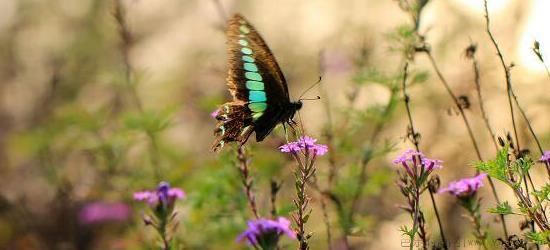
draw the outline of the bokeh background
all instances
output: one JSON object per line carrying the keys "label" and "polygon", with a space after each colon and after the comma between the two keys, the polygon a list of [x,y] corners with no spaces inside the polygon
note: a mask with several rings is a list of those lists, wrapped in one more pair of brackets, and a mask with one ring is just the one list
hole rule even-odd
{"label": "bokeh background", "polygon": [[[299,116],[307,133],[330,145],[338,172],[334,185],[328,186],[329,157],[320,158],[317,163],[320,188],[330,188],[344,200],[358,189],[363,190],[347,237],[355,249],[402,249],[400,225],[410,225],[410,217],[397,207],[404,202],[395,184],[396,174],[390,160],[412,145],[405,140],[407,119],[399,91],[391,88],[398,82],[403,55],[395,49],[393,35],[399,26],[410,25],[410,19],[392,0],[251,1],[223,0],[217,1],[169,0],[78,0],[0,0],[0,249],[155,249],[156,232],[144,226],[141,217],[148,208],[132,200],[132,192],[154,188],[161,179],[184,189],[188,197],[177,205],[179,228],[173,235],[180,247],[187,249],[244,249],[247,245],[234,242],[250,217],[231,146],[221,153],[210,152],[214,122],[209,113],[230,98],[225,86],[226,58],[224,15],[239,12],[255,25],[271,48],[287,78],[292,97],[296,98],[322,74],[322,85],[308,93],[306,97],[322,96],[322,100],[306,102]],[[484,100],[494,129],[501,136],[511,130],[505,90],[504,74],[486,33],[481,0],[432,0],[424,11],[420,30],[426,37],[442,71],[457,94],[469,96],[471,107],[467,112],[485,159],[493,157],[495,150],[480,115],[471,61],[465,58],[464,49],[471,43],[477,44]],[[490,7],[494,33],[508,62],[514,62],[512,73],[516,92],[544,146],[550,146],[548,79],[543,67],[531,51],[533,40],[539,40],[544,57],[550,61],[549,2],[545,0],[491,0]],[[421,148],[429,157],[443,159],[445,168],[438,172],[443,184],[476,173],[471,165],[477,158],[460,117],[453,110],[453,104],[424,56],[418,54],[412,66],[415,81],[410,88],[413,118],[422,137]],[[293,209],[293,161],[275,149],[284,142],[283,131],[277,130],[263,143],[250,142],[255,192],[262,214],[269,215],[269,187],[271,178],[283,183],[278,198],[279,213],[286,217]],[[476,249],[465,241],[472,240],[470,224],[453,198],[439,194],[436,198],[443,218],[443,225],[451,241]],[[83,221],[79,216],[83,208],[95,202],[128,204],[119,217],[99,222]],[[320,195],[311,189],[313,214],[307,226],[313,232],[312,249],[327,249],[326,229],[320,207]],[[341,212],[328,200],[327,209],[335,250],[342,246]],[[438,230],[429,201],[425,200],[426,219],[433,240],[438,240]],[[502,234],[495,216],[485,213],[483,218],[495,239]],[[358,172],[365,155],[369,155],[366,184],[357,187]],[[519,122],[521,144],[533,146],[524,122]],[[501,199],[514,202],[513,194],[497,183]],[[481,191],[485,208],[495,205],[488,189]],[[519,233],[518,219],[508,216],[508,225],[513,233]],[[541,185],[545,171],[540,167],[533,171],[536,183]],[[393,103],[390,114],[381,116],[377,110]],[[293,249],[295,243],[285,238],[283,247]],[[327,134],[334,136],[331,144]]]}

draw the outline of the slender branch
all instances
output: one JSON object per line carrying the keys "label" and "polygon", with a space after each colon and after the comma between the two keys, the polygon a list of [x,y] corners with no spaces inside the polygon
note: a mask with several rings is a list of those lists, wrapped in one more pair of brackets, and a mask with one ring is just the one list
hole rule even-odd
{"label": "slender branch", "polygon": [[[326,229],[327,237],[328,250],[332,250],[332,235],[330,222],[328,212],[327,213],[328,210],[325,199],[326,199],[325,195],[321,192],[319,187],[318,184],[318,179],[316,174],[315,173],[312,177],[313,181],[309,183],[312,187],[315,190],[319,193],[320,197],[320,202],[323,216],[323,220],[325,224]],[[344,239],[347,243],[347,235],[344,235]],[[345,248],[348,249],[350,248]]]}
{"label": "slender branch", "polygon": [[511,78],[510,69],[505,62],[504,57],[498,44],[491,31],[490,26],[490,20],[488,8],[488,0],[484,0],[484,6],[486,25],[486,31],[489,37],[497,52],[497,54],[505,74],[507,93],[508,101],[511,117],[513,128],[514,135],[518,150],[521,150],[519,143],[516,123],[515,118],[513,105],[512,100],[512,83]]}
{"label": "slender branch", "polygon": [[549,69],[544,60],[544,58],[540,50],[540,44],[539,42],[535,40],[534,42],[534,46],[533,46],[532,50],[544,67],[547,75],[550,80],[550,73]]}
{"label": "slender branch", "polygon": [[277,214],[277,210],[276,201],[277,195],[281,187],[281,183],[280,185],[276,180],[272,179],[271,178],[270,185],[270,190],[271,212],[271,216],[274,218],[276,218]]}
{"label": "slender branch", "polygon": [[[482,95],[481,87],[480,72],[480,68],[476,57],[475,56],[475,47],[474,50],[471,55],[472,62],[472,66],[474,71],[474,75],[475,75],[474,81],[478,98],[479,106],[482,116],[483,119],[488,132],[489,132],[490,136],[496,151],[498,151],[498,146],[496,138],[496,134],[493,129],[491,125],[489,117],[484,104],[484,99]],[[471,48],[473,45],[469,47]]]}
{"label": "slender branch", "polygon": [[[145,114],[144,108],[137,92],[136,83],[132,78],[134,71],[130,61],[129,52],[134,43],[134,39],[126,21],[125,10],[121,1],[122,0],[116,0],[114,3],[114,11],[113,15],[117,23],[119,33],[121,40],[120,48],[122,54],[125,71],[125,78],[126,86],[130,95],[133,100],[136,107],[141,115]],[[149,151],[151,164],[154,169],[155,177],[157,182],[162,179],[162,171],[160,165],[160,159],[157,141],[154,133],[150,131],[145,131],[150,142]]]}
{"label": "slender branch", "polygon": [[447,92],[452,99],[461,116],[466,127],[470,138],[474,147],[477,158],[482,161],[483,160],[480,151],[479,147],[472,130],[471,126],[467,117],[464,111],[465,106],[461,104],[458,98],[454,93],[451,88],[438,66],[429,48],[426,48],[422,50],[425,52],[429,59],[432,66],[441,82],[444,86]]}
{"label": "slender branch", "polygon": [[306,233],[305,229],[305,225],[307,222],[312,211],[308,209],[310,198],[306,192],[306,186],[309,182],[309,181],[315,173],[314,163],[315,161],[315,154],[311,158],[309,152],[305,153],[305,158],[303,162],[296,152],[292,154],[298,164],[298,165],[295,171],[295,175],[296,181],[295,185],[296,189],[296,198],[294,201],[297,211],[294,213],[293,218],[297,226],[297,239],[299,242],[298,250],[305,250],[309,249],[309,243],[308,241],[311,235]]}
{"label": "slender branch", "polygon": [[128,25],[126,21],[126,12],[121,1],[122,0],[116,0],[114,3],[114,11],[113,15],[117,23],[119,33],[121,40],[120,48],[122,53],[124,69],[125,81],[131,97],[133,100],[140,113],[144,113],[143,107],[135,86],[135,83],[132,78],[133,72],[133,68],[130,62],[130,57],[129,52],[131,47],[133,46],[134,40]]}
{"label": "slender branch", "polygon": [[[514,100],[521,114],[525,120],[533,137],[537,143],[542,154],[542,148],[535,133],[530,124],[529,120],[528,120],[524,111],[521,107],[513,90],[511,78],[510,67],[507,66],[505,62],[504,57],[497,42],[492,33],[490,27],[490,20],[488,8],[488,0],[484,0],[484,5],[486,25],[486,31],[490,38],[496,50],[501,63],[503,69],[505,73],[508,99],[513,127],[514,131],[514,135],[517,148],[518,156],[522,152],[519,141],[518,136],[514,114],[512,99]],[[546,162],[547,169],[547,173],[550,179],[550,170],[548,165]],[[529,172],[525,173],[529,179],[531,178]],[[534,226],[531,227],[532,232],[536,232]],[[527,194],[527,199],[529,199],[529,194]]]}
{"label": "slender branch", "polygon": [[249,158],[245,151],[244,147],[240,146],[237,150],[237,157],[239,165],[238,168],[241,174],[244,191],[248,201],[249,207],[252,213],[257,219],[260,218],[258,212],[255,200],[255,197],[252,190],[253,180],[250,175],[249,168]]}
{"label": "slender branch", "polygon": [[[530,133],[535,141],[540,154],[544,154],[544,151],[540,142],[540,141],[533,128],[530,121],[521,105],[520,105],[517,97],[515,94],[514,90],[512,88],[512,96],[516,105],[530,132]],[[548,162],[544,160],[544,163],[546,167],[548,175],[550,179],[550,166]]]}
{"label": "slender branch", "polygon": [[408,75],[409,61],[405,61],[403,69],[402,90],[404,102],[406,107],[407,115],[409,122],[407,137],[414,145],[416,150],[419,151],[419,140],[418,140],[420,136],[416,131],[414,125],[414,123],[412,117],[410,105],[410,98],[408,94],[407,93],[407,81]]}
{"label": "slender branch", "polygon": [[[436,205],[432,190],[430,188],[428,191],[430,195],[431,201],[434,208],[434,210],[438,224],[440,232],[443,232],[444,229],[443,229],[439,212],[438,213],[437,205]],[[442,239],[441,239],[444,244],[443,244],[445,249],[447,249],[447,241],[444,234],[442,233],[441,235]]]}
{"label": "slender branch", "polygon": [[[444,86],[447,92],[452,99],[457,109],[458,109],[462,119],[466,127],[471,141],[476,153],[476,155],[479,161],[483,161],[479,148],[478,144],[468,119],[464,111],[464,106],[460,102],[458,98],[454,93],[450,87],[447,80],[443,75],[436,62],[429,48],[425,46],[422,50],[428,57],[433,68],[441,82]],[[494,184],[491,179],[491,177],[488,177],[489,183],[495,200],[496,200],[498,204],[500,200],[496,191]],[[504,215],[500,215],[504,233],[507,238],[508,236],[508,232],[505,220]],[[478,174],[480,170],[476,170],[476,174]]]}

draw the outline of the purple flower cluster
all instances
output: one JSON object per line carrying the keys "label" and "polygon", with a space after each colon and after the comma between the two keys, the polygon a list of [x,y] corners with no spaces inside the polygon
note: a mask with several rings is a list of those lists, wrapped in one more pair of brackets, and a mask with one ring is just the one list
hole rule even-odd
{"label": "purple flower cluster", "polygon": [[441,165],[443,161],[436,159],[432,159],[428,158],[422,153],[415,150],[409,149],[392,162],[397,165],[401,164],[405,169],[409,175],[414,176],[415,174],[415,169],[420,166],[424,168],[425,173],[431,173],[435,169],[441,169],[443,165]]}
{"label": "purple flower cluster", "polygon": [[265,249],[274,249],[277,245],[280,236],[284,234],[293,239],[297,238],[296,237],[296,233],[290,228],[291,223],[287,218],[280,217],[276,220],[264,219],[250,220],[248,223],[248,228],[241,234],[237,237],[237,241],[240,242],[246,239],[248,243],[258,248]]}
{"label": "purple flower cluster", "polygon": [[312,138],[308,136],[301,136],[297,141],[288,143],[283,145],[279,147],[280,151],[286,153],[297,153],[303,151],[319,156],[326,154],[328,151],[328,146],[323,144],[316,144],[317,139]]}
{"label": "purple flower cluster", "polygon": [[447,188],[444,188],[439,191],[439,193],[443,193],[447,192],[455,196],[460,198],[464,197],[468,197],[474,194],[479,188],[483,186],[483,179],[488,175],[483,173],[471,178],[466,178],[450,183]]}
{"label": "purple flower cluster", "polygon": [[542,162],[548,162],[550,165],[550,150],[546,150],[548,151],[544,151],[544,152],[540,159],[538,159]]}
{"label": "purple flower cluster", "polygon": [[134,200],[139,201],[143,201],[152,207],[157,207],[155,206],[161,205],[165,207],[171,207],[176,199],[181,199],[185,198],[185,194],[182,189],[178,188],[171,188],[167,182],[161,182],[156,190],[152,191],[147,191],[135,192],[133,196]]}
{"label": "purple flower cluster", "polygon": [[132,213],[131,209],[127,204],[119,202],[94,202],[86,204],[79,212],[78,217],[80,224],[94,224],[113,221],[116,222],[120,222],[125,221],[130,218]]}

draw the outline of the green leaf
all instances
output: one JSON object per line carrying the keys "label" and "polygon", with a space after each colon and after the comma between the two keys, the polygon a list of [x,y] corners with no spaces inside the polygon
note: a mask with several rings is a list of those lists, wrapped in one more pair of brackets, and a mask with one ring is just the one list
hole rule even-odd
{"label": "green leaf", "polygon": [[411,79],[411,84],[420,83],[426,82],[429,76],[429,73],[426,71],[423,71],[415,73],[414,74]]}
{"label": "green leaf", "polygon": [[498,152],[495,160],[491,160],[484,162],[479,162],[474,165],[479,170],[488,174],[489,176],[499,180],[507,184],[509,183],[507,178],[508,158],[508,145]]}
{"label": "green leaf", "polygon": [[506,215],[513,214],[517,214],[513,212],[512,208],[508,202],[506,200],[505,202],[498,204],[497,207],[488,209],[487,211],[490,213]]}
{"label": "green leaf", "polygon": [[542,232],[530,232],[526,233],[526,237],[538,245],[545,245],[549,243],[550,243],[548,239],[550,236],[550,231],[544,231]]}
{"label": "green leaf", "polygon": [[536,196],[541,202],[547,200],[549,200],[550,192],[550,184],[547,183],[547,184],[540,189],[540,191],[536,191],[536,190],[531,193]]}

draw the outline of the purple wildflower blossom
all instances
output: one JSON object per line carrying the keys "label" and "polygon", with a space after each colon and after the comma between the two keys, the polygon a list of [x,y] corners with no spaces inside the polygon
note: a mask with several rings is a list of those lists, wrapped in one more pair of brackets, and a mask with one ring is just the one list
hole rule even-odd
{"label": "purple wildflower blossom", "polygon": [[476,192],[479,188],[483,186],[483,179],[488,175],[483,173],[471,178],[465,178],[455,182],[451,182],[447,188],[442,189],[437,193],[442,193],[447,192],[457,197],[468,197]]}
{"label": "purple wildflower blossom", "polygon": [[130,218],[132,213],[131,209],[127,204],[119,202],[103,202],[99,201],[86,204],[78,213],[78,219],[80,223],[85,225],[92,224],[107,222],[111,221],[120,222],[125,221]]}
{"label": "purple wildflower blossom", "polygon": [[152,191],[147,191],[135,192],[133,196],[135,201],[144,201],[152,207],[154,207],[160,204],[161,205],[172,206],[176,199],[181,199],[185,198],[185,194],[183,190],[179,188],[171,188],[167,182],[161,182],[156,190]]}
{"label": "purple wildflower blossom", "polygon": [[214,110],[214,111],[210,113],[210,115],[212,118],[216,118],[217,117],[219,113],[219,109],[218,109]]}
{"label": "purple wildflower blossom", "polygon": [[328,152],[328,146],[323,144],[317,144],[317,139],[307,136],[303,136],[298,139],[298,140],[294,142],[290,142],[279,147],[279,148],[281,152],[290,153],[297,153],[301,151],[307,151],[314,154],[318,156],[322,156]]}
{"label": "purple wildflower blossom", "polygon": [[397,165],[401,164],[406,170],[410,175],[413,175],[413,169],[420,165],[423,166],[425,171],[429,173],[435,169],[441,169],[443,165],[441,165],[443,161],[436,159],[432,159],[428,158],[421,152],[415,150],[409,149],[395,159],[393,163]]}
{"label": "purple wildflower blossom", "polygon": [[291,223],[287,218],[280,217],[276,220],[264,219],[250,220],[248,223],[248,228],[241,234],[237,237],[237,241],[240,242],[246,239],[249,244],[264,249],[270,249],[276,246],[279,240],[280,236],[284,234],[293,239],[297,238],[296,237],[296,233],[290,228]]}
{"label": "purple wildflower blossom", "polygon": [[540,159],[538,159],[542,162],[546,162],[550,163],[550,150],[546,150],[548,151],[544,151],[544,152]]}

